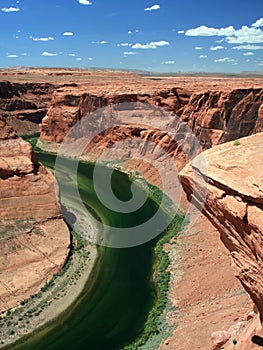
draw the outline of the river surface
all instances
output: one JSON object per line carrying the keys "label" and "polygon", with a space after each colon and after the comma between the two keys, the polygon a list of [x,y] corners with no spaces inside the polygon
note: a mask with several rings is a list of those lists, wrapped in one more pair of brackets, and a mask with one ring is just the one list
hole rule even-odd
{"label": "river surface", "polygon": [[[132,342],[142,333],[149,311],[156,301],[156,293],[155,286],[152,280],[153,268],[155,260],[154,251],[156,239],[145,244],[131,248],[119,249],[104,247],[98,247],[98,257],[93,270],[82,293],[70,308],[42,330],[29,338],[24,342],[11,347],[16,350],[117,350]],[[86,163],[80,163],[78,169],[78,185],[80,194],[85,205],[92,209],[102,220],[118,227],[130,227],[135,226],[151,217],[158,209],[158,205],[149,198],[141,208],[132,214],[120,214],[103,206],[96,196],[92,182],[94,165]],[[131,183],[128,176],[115,170],[112,179],[112,190],[122,200],[129,200],[131,196]],[[55,161],[55,156],[39,152],[38,158],[47,167],[52,168]],[[65,165],[65,171],[70,177],[70,160]],[[108,167],[101,166],[99,171],[104,172],[109,171]],[[165,213],[162,220],[167,220]],[[68,187],[70,193],[70,183]]]}

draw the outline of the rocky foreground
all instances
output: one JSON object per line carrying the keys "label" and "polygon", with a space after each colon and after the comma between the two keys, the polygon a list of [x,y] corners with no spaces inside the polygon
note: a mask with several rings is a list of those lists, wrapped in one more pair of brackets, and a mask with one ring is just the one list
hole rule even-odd
{"label": "rocky foreground", "polygon": [[[263,286],[262,282],[263,260],[263,171],[262,167],[263,161],[262,145],[263,141],[263,132],[255,135],[243,138],[238,142],[231,142],[218,146],[203,153],[207,167],[206,171],[194,161],[183,169],[180,175],[188,198],[193,198],[197,207],[200,205],[199,201],[202,194],[207,191],[207,195],[203,211],[205,215],[219,231],[222,241],[231,253],[236,269],[236,275],[255,304],[259,319],[254,321],[249,332],[246,333],[245,339],[238,339],[236,349],[257,349],[250,339],[255,335],[263,335],[263,331],[259,325],[263,318]],[[193,182],[194,174],[198,189],[193,195]]]}

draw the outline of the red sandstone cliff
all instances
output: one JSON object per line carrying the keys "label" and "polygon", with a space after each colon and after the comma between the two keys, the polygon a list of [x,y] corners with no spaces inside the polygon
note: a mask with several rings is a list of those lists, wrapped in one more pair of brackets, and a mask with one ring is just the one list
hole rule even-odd
{"label": "red sandstone cliff", "polygon": [[[204,172],[203,167],[195,161],[184,168],[180,175],[183,186],[190,200],[193,196],[196,205],[200,207],[200,197],[207,191],[206,200],[204,204],[203,212],[206,216],[219,231],[221,235],[221,239],[230,252],[236,267],[236,274],[241,283],[254,301],[262,322],[263,318],[263,284],[262,280],[263,260],[263,173],[262,165],[263,159],[262,144],[263,140],[263,132],[255,135],[240,139],[240,146],[231,142],[218,146],[203,153],[207,167],[207,172]],[[249,338],[243,345],[238,345],[237,349],[254,349]],[[194,175],[198,190],[193,195],[194,181]]]}
{"label": "red sandstone cliff", "polygon": [[[42,123],[41,139],[49,141],[61,142],[74,124],[84,116],[99,108],[109,105],[124,102],[146,102],[177,114],[182,120],[186,122],[197,138],[204,149],[210,148],[211,146],[219,144],[256,133],[263,130],[263,88],[251,89],[236,89],[229,91],[205,91],[201,93],[192,93],[188,90],[177,88],[161,90],[151,94],[139,93],[113,95],[115,96],[89,94],[84,86],[76,88],[65,88],[57,90],[53,95],[51,105]],[[116,138],[113,131],[112,139]]]}
{"label": "red sandstone cliff", "polygon": [[61,216],[56,198],[53,175],[38,162],[30,144],[19,138],[3,119],[0,119],[0,248],[1,252],[0,265],[0,310],[4,310],[15,306],[22,300],[39,291],[42,286],[57,272],[62,268],[68,256],[70,240],[69,231]]}

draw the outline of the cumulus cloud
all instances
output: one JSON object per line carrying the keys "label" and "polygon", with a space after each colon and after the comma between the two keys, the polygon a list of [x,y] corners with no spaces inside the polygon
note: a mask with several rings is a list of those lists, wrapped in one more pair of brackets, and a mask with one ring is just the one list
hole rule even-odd
{"label": "cumulus cloud", "polygon": [[162,64],[168,65],[172,65],[175,64],[175,61],[173,60],[169,60],[167,61],[163,61]]}
{"label": "cumulus cloud", "polygon": [[85,5],[92,5],[92,2],[91,2],[87,0],[77,0],[80,4]]}
{"label": "cumulus cloud", "polygon": [[200,55],[199,58],[203,59],[209,57],[206,55]]}
{"label": "cumulus cloud", "polygon": [[202,50],[202,47],[195,47],[195,50]]}
{"label": "cumulus cloud", "polygon": [[235,62],[235,60],[231,58],[227,57],[222,58],[216,59],[215,58],[214,62],[224,62],[222,63],[226,62],[230,63],[231,62]]}
{"label": "cumulus cloud", "polygon": [[93,61],[93,58],[92,57],[88,57],[89,62],[90,61]]}
{"label": "cumulus cloud", "polygon": [[133,45],[132,46],[133,49],[156,49],[158,47],[169,46],[170,44],[169,42],[165,41],[159,41],[155,42],[152,42],[144,44],[138,43],[137,43]]}
{"label": "cumulus cloud", "polygon": [[34,41],[42,41],[47,42],[45,41],[50,41],[54,40],[54,37],[34,37],[30,36],[31,37],[28,37]]}
{"label": "cumulus cloud", "polygon": [[103,45],[108,43],[107,42],[107,41],[103,40],[98,43]]}
{"label": "cumulus cloud", "polygon": [[76,58],[76,61],[82,61],[82,58],[78,58],[80,57]]}
{"label": "cumulus cloud", "polygon": [[261,18],[256,21],[256,22],[252,24],[252,27],[257,27],[255,28],[262,27],[263,27],[263,18]]}
{"label": "cumulus cloud", "polygon": [[132,34],[132,31],[128,31],[128,34]]}
{"label": "cumulus cloud", "polygon": [[16,12],[20,11],[20,8],[16,7],[11,7],[7,8],[3,8],[1,9],[2,11],[7,13],[12,12]]}
{"label": "cumulus cloud", "polygon": [[148,11],[159,10],[160,9],[160,5],[156,4],[154,5],[153,5],[150,7],[144,9],[144,11]]}
{"label": "cumulus cloud", "polygon": [[211,46],[210,49],[211,51],[215,51],[223,49],[225,49],[225,47],[221,46]]}
{"label": "cumulus cloud", "polygon": [[25,53],[21,53],[21,56],[27,56],[27,53],[23,52]]}
{"label": "cumulus cloud", "polygon": [[226,38],[224,40],[230,44],[236,44],[251,43],[249,44],[263,43],[263,30],[259,28],[263,25],[263,17],[254,23],[251,27],[244,25],[239,29],[236,29],[232,26],[225,27],[221,28],[208,27],[204,25],[198,26],[200,27],[190,29],[185,32],[185,36],[208,36],[206,37],[215,36],[222,36]]}
{"label": "cumulus cloud", "polygon": [[65,36],[73,36],[74,35],[73,32],[71,32],[67,31],[62,34]]}
{"label": "cumulus cloud", "polygon": [[179,34],[184,34],[186,32],[184,30],[180,30],[176,32]]}
{"label": "cumulus cloud", "polygon": [[68,55],[68,56],[73,57],[77,56],[76,55],[75,53],[71,53],[69,54]]}
{"label": "cumulus cloud", "polygon": [[247,52],[242,54],[245,56],[252,56],[255,54],[252,52]]}
{"label": "cumulus cloud", "polygon": [[259,50],[263,49],[263,46],[257,45],[242,45],[238,46],[232,47],[232,49],[241,50]]}
{"label": "cumulus cloud", "polygon": [[227,42],[231,44],[235,44],[252,43],[250,44],[257,43],[263,43],[263,31],[259,28],[251,28],[247,26],[242,26],[242,28],[238,30],[235,31],[234,35],[227,37],[226,38]]}
{"label": "cumulus cloud", "polygon": [[235,32],[235,30],[233,26],[229,26],[224,28],[216,29],[218,28],[209,27],[202,25],[201,26],[187,30],[185,33],[186,36],[230,36],[234,34]]}
{"label": "cumulus cloud", "polygon": [[10,54],[6,56],[9,58],[18,58],[18,55],[14,54]]}
{"label": "cumulus cloud", "polygon": [[42,51],[42,56],[57,56],[57,53],[51,53],[44,51],[43,53]]}

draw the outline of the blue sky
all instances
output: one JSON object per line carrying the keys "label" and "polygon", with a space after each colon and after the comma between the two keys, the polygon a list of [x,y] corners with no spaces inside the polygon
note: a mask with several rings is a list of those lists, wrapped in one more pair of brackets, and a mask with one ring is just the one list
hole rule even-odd
{"label": "blue sky", "polygon": [[122,0],[17,0],[0,0],[0,67],[19,66],[91,67],[99,67],[133,69],[138,69],[161,72],[224,72],[263,71],[263,0],[179,0]]}

